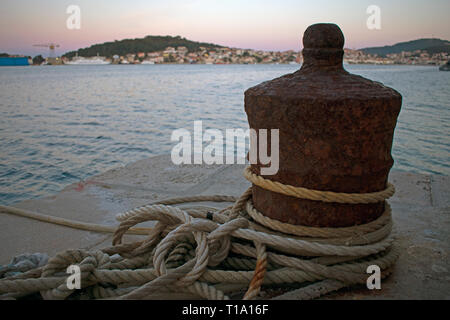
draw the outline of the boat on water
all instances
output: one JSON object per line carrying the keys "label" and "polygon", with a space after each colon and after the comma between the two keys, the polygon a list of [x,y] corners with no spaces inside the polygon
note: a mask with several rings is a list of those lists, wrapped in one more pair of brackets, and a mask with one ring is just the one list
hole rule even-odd
{"label": "boat on water", "polygon": [[106,65],[111,63],[112,62],[108,61],[103,57],[97,55],[96,57],[84,57],[76,56],[70,61],[68,61],[64,64],[71,65]]}

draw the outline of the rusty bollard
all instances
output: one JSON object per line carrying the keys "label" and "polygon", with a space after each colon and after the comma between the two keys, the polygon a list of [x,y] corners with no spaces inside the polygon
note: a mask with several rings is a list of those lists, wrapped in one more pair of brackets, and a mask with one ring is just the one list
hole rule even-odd
{"label": "rusty bollard", "polygon": [[[245,107],[250,127],[258,132],[258,129],[279,129],[279,171],[274,175],[263,177],[280,183],[317,190],[350,193],[366,193],[385,190],[389,172],[393,164],[391,152],[394,131],[403,98],[398,92],[381,84],[347,72],[343,67],[343,55],[344,37],[339,27],[334,24],[316,24],[309,27],[304,34],[303,66],[298,71],[258,85],[245,91]],[[253,185],[253,201],[255,208],[267,217],[291,224],[320,227],[341,227],[357,225],[373,221],[384,212],[384,203],[364,204],[340,204],[300,199],[269,191]],[[261,163],[251,165],[251,172],[260,175]]]}

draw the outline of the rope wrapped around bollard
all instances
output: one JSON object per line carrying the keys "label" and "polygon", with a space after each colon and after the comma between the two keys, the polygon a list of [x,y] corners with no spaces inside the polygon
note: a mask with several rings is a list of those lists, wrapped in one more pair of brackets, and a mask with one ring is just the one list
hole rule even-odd
{"label": "rope wrapped around bollard", "polygon": [[[17,298],[39,292],[44,299],[59,299],[74,298],[82,293],[86,298],[101,299],[159,299],[182,298],[226,299],[240,297],[244,299],[269,298],[275,295],[268,291],[261,295],[261,288],[278,288],[283,285],[290,285],[290,290],[276,298],[291,298],[312,299],[345,287],[366,283],[368,277],[366,270],[369,265],[378,265],[382,271],[382,277],[388,276],[399,254],[391,235],[392,225],[390,204],[385,203],[385,211],[378,219],[367,224],[340,228],[321,228],[292,225],[265,217],[253,207],[251,196],[251,187],[237,199],[227,196],[204,196],[177,198],[157,202],[131,210],[117,216],[120,223],[113,236],[113,246],[96,251],[76,250],[66,250],[51,258],[45,266],[11,277],[0,279],[0,298]],[[155,227],[147,229],[145,239],[123,244],[122,237],[138,224],[150,221],[156,222]],[[68,265],[80,266],[82,290],[69,289],[66,283]],[[181,208],[174,205],[179,203],[206,202],[235,202],[232,206],[222,209],[200,206]],[[325,196],[327,201],[345,201],[345,195],[314,190],[315,196]],[[352,194],[350,200],[359,203],[374,202],[373,194]],[[388,185],[387,190],[376,194],[378,201],[384,201],[394,193],[393,185]],[[258,186],[264,187],[264,178],[250,176],[247,168],[243,176],[253,182],[258,179]],[[286,188],[278,188],[272,185],[270,190],[283,193]],[[18,208],[9,212],[3,207],[2,212],[17,214]],[[302,193],[297,190],[295,196],[303,197]],[[74,227],[83,228],[80,224],[74,223]],[[89,230],[96,229],[89,225]]]}

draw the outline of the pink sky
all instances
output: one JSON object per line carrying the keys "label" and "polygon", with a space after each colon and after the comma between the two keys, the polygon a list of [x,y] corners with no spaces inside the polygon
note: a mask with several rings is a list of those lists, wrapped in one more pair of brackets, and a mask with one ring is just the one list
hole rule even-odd
{"label": "pink sky", "polygon": [[[211,42],[227,46],[267,50],[300,50],[302,34],[308,25],[319,22],[335,22],[341,27],[346,37],[346,48],[357,48],[393,44],[397,42],[432,37],[450,39],[450,20],[447,16],[450,11],[450,0],[420,1],[390,1],[384,0],[369,2],[357,0],[341,1],[319,0],[312,1],[286,0],[282,1],[254,0],[245,1],[229,0],[225,1],[207,0],[168,0],[164,1],[140,0],[129,1],[115,0],[77,1],[43,0],[38,1],[26,0],[2,0],[0,15],[0,52],[47,55],[47,50],[33,47],[32,44],[52,41],[60,44],[58,54],[99,43],[127,38],[143,37],[147,35],[179,35],[195,41]],[[65,11],[70,4],[77,4],[81,10],[81,30],[68,30],[65,22],[69,16]],[[369,30],[366,26],[366,21],[369,16],[365,11],[370,4],[377,4],[381,10],[381,30]]]}

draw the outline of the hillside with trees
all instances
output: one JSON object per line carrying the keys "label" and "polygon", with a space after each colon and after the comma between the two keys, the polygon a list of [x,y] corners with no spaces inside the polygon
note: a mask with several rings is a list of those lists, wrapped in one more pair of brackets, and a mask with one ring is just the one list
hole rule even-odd
{"label": "hillside with trees", "polygon": [[403,52],[413,52],[417,50],[427,51],[430,55],[443,52],[450,53],[450,41],[440,39],[432,38],[426,39],[421,39],[405,42],[398,43],[394,45],[388,46],[378,47],[374,47],[359,49],[366,54],[375,54],[384,57],[388,54],[397,54]]}
{"label": "hillside with trees", "polygon": [[168,47],[174,47],[183,46],[187,48],[189,52],[193,52],[198,51],[201,46],[210,49],[223,47],[215,44],[191,41],[179,36],[174,37],[170,36],[146,36],[145,38],[127,39],[112,42],[108,42],[100,44],[96,44],[89,47],[69,52],[63,55],[64,57],[71,58],[78,53],[79,56],[88,57],[99,55],[107,57],[111,57],[114,55],[125,55],[130,53],[147,52],[154,52],[163,50]]}

